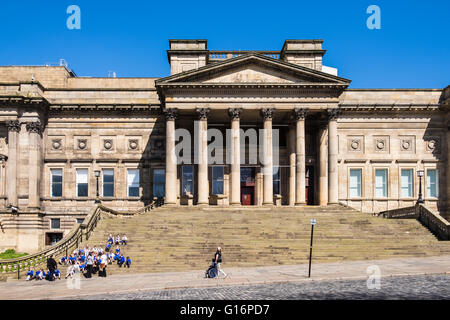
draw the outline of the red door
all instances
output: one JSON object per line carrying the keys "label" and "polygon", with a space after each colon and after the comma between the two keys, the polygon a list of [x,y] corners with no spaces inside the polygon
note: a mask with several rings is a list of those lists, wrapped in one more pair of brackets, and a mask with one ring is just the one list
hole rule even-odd
{"label": "red door", "polygon": [[242,187],[241,190],[241,201],[242,205],[253,205],[253,187]]}

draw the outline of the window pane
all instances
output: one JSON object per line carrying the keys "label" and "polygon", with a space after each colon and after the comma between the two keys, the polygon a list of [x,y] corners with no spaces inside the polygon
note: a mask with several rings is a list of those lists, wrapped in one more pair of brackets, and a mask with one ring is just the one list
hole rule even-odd
{"label": "window pane", "polygon": [[88,195],[88,169],[77,169],[76,172],[77,193],[78,198],[79,197],[87,197]]}
{"label": "window pane", "polygon": [[77,173],[76,180],[77,183],[88,183],[88,169],[77,169],[76,172]]}
{"label": "window pane", "polygon": [[60,219],[51,219],[51,229],[60,229]]}
{"label": "window pane", "polygon": [[223,194],[223,182],[224,168],[220,166],[215,166],[217,167],[212,167],[213,183],[212,188],[212,192],[214,195]]}
{"label": "window pane", "polygon": [[138,197],[139,195],[139,170],[134,169],[130,169],[129,171],[128,169],[128,196],[131,197]]}
{"label": "window pane", "polygon": [[413,179],[413,170],[411,169],[402,169],[401,172],[401,197],[405,198],[409,198],[413,197],[413,187],[412,183]]}
{"label": "window pane", "polygon": [[362,174],[361,169],[350,169],[350,179],[349,183],[350,193],[350,197],[361,197],[361,178]]}
{"label": "window pane", "polygon": [[156,197],[160,198],[165,196],[165,170],[161,169],[155,169],[153,173],[153,196]]}
{"label": "window pane", "polygon": [[88,195],[88,184],[78,184],[77,189],[78,193],[78,197],[87,197]]}
{"label": "window pane", "polygon": [[273,195],[280,194],[280,168],[278,167],[273,167]]}
{"label": "window pane", "polygon": [[139,197],[139,187],[129,187],[129,197]]}
{"label": "window pane", "polygon": [[114,195],[114,170],[110,169],[107,169],[103,170],[103,196],[106,197],[113,197]]}
{"label": "window pane", "polygon": [[376,172],[376,189],[375,196],[378,197],[387,197],[387,170],[385,169],[377,169]]}
{"label": "window pane", "polygon": [[51,196],[54,197],[61,197],[62,195],[62,169],[52,169],[51,172]]}
{"label": "window pane", "polygon": [[182,169],[182,192],[184,196],[188,192],[192,194],[194,193],[193,190],[193,166],[183,166]]}
{"label": "window pane", "polygon": [[114,170],[107,169],[109,170],[103,170],[103,183],[113,183],[114,181]]}
{"label": "window pane", "polygon": [[435,169],[428,169],[427,172],[427,196],[430,197],[438,197],[438,179],[437,170]]}

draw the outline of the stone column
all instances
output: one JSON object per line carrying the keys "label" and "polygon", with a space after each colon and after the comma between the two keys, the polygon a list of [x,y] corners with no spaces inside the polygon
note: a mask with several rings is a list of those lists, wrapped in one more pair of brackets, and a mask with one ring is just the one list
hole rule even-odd
{"label": "stone column", "polygon": [[296,128],[293,124],[289,128],[288,143],[289,141],[289,205],[294,207],[296,200]]}
{"label": "stone column", "polygon": [[319,146],[320,144],[319,151],[319,205],[323,206],[327,205],[328,201],[328,145],[327,147],[328,141],[328,131],[326,126],[324,126],[320,129],[318,138],[319,140]]}
{"label": "stone column", "polygon": [[328,204],[338,204],[338,170],[337,166],[338,148],[337,122],[337,118],[339,113],[339,109],[327,109],[328,117],[328,190]]}
{"label": "stone column", "polygon": [[305,196],[306,166],[305,162],[306,160],[305,153],[306,155],[305,146],[305,119],[307,111],[306,109],[296,109],[294,110],[296,122],[296,201],[295,205],[305,205],[306,203]]}
{"label": "stone column", "polygon": [[198,198],[197,205],[205,205],[209,204],[209,192],[208,169],[208,164],[207,141],[207,128],[208,126],[207,121],[210,109],[206,108],[198,108],[196,111],[199,117],[199,121],[197,123],[198,129],[197,131],[198,139],[196,142],[197,148],[198,170]]}
{"label": "stone column", "polygon": [[230,197],[230,205],[240,205],[241,201],[240,168],[240,116],[243,110],[239,108],[232,108],[228,110],[231,120],[231,151],[230,149],[231,155],[230,159],[231,161],[231,172],[230,176],[231,180]]}
{"label": "stone column", "polygon": [[274,205],[273,188],[273,165],[272,126],[272,121],[274,110],[272,109],[262,109],[262,115],[264,119],[264,137],[263,162],[263,205]]}
{"label": "stone column", "polygon": [[165,198],[164,202],[168,205],[175,205],[177,202],[177,191],[176,187],[177,183],[177,163],[175,151],[175,121],[177,114],[177,109],[167,109],[163,111],[166,118],[166,165],[165,188]]}
{"label": "stone column", "polygon": [[40,209],[40,194],[39,190],[40,180],[40,170],[41,162],[40,151],[42,128],[40,121],[30,122],[26,124],[26,128],[29,133],[29,172],[28,170],[29,178],[29,195],[28,208],[31,209],[36,210]]}
{"label": "stone column", "polygon": [[8,151],[7,170],[6,174],[7,178],[6,189],[6,194],[8,199],[7,206],[11,205],[17,208],[18,206],[18,198],[17,189],[19,164],[18,159],[18,147],[19,133],[21,129],[21,126],[18,120],[7,121],[6,125],[8,130]]}

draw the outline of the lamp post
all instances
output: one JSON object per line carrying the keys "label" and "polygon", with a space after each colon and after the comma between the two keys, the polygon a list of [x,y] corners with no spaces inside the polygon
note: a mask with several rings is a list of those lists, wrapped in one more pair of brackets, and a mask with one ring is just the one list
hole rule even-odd
{"label": "lamp post", "polygon": [[99,183],[100,171],[95,169],[94,174],[96,178],[96,197],[95,204],[100,204],[101,202],[99,198]]}
{"label": "lamp post", "polygon": [[311,267],[312,255],[313,241],[313,237],[314,225],[316,224],[316,220],[315,219],[311,219],[310,224],[311,222],[311,235],[310,248],[309,263],[309,267],[308,278],[310,278],[311,274]]}
{"label": "lamp post", "polygon": [[421,204],[425,202],[424,201],[422,197],[422,178],[424,175],[424,170],[419,170],[417,171],[417,175],[419,178],[419,190],[417,204]]}

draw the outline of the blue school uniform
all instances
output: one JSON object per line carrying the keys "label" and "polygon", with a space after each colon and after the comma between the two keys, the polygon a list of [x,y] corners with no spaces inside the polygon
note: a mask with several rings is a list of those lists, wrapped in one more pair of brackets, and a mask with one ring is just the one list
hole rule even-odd
{"label": "blue school uniform", "polygon": [[31,270],[30,269],[27,273],[27,276],[33,277],[34,272]]}
{"label": "blue school uniform", "polygon": [[117,248],[115,251],[116,253],[120,255],[120,248]]}
{"label": "blue school uniform", "polygon": [[55,276],[59,277],[60,275],[60,271],[57,269],[54,274],[55,274]]}

